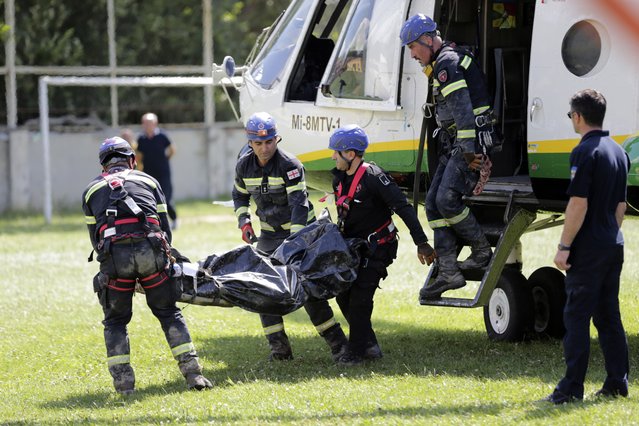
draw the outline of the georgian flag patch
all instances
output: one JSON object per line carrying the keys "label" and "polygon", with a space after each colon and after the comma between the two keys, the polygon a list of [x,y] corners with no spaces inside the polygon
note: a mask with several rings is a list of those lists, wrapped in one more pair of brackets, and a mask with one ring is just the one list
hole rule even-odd
{"label": "georgian flag patch", "polygon": [[294,169],[287,172],[287,176],[289,180],[292,180],[300,177],[300,170],[298,169]]}

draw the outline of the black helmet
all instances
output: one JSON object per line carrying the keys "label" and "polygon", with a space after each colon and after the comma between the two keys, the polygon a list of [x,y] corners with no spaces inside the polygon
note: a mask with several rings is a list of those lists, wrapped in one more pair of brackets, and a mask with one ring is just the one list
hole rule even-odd
{"label": "black helmet", "polygon": [[120,157],[127,157],[131,156],[135,157],[135,152],[127,141],[117,136],[106,139],[100,146],[99,153],[99,160],[101,165],[105,165],[110,158],[116,155]]}

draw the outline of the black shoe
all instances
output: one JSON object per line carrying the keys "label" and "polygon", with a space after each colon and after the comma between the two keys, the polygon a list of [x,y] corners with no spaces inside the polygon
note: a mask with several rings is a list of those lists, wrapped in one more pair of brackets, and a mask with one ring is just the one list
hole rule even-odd
{"label": "black shoe", "polygon": [[555,389],[551,394],[544,398],[539,401],[544,402],[550,402],[556,405],[566,404],[567,403],[573,403],[582,399],[571,395],[566,394]]}
{"label": "black shoe", "polygon": [[617,398],[617,396],[627,397],[628,395],[628,390],[627,388],[623,389],[608,389],[603,387],[595,393],[595,397],[600,397]]}
{"label": "black shoe", "polygon": [[337,364],[344,366],[353,366],[360,365],[364,362],[363,358],[348,351],[337,360]]}
{"label": "black shoe", "polygon": [[457,271],[451,275],[445,274],[440,274],[437,278],[431,285],[424,287],[420,290],[420,298],[428,300],[440,298],[442,293],[446,291],[461,288],[465,286],[466,282],[461,272]]}
{"label": "black shoe", "polygon": [[367,360],[375,360],[380,359],[384,356],[379,345],[378,344],[374,344],[367,347],[364,353],[363,358]]}

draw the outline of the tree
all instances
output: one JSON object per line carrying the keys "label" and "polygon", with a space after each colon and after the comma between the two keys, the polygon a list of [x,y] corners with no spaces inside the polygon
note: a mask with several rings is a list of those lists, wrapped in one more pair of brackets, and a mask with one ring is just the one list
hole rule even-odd
{"label": "tree", "polygon": [[[15,2],[16,22],[16,61],[18,65],[108,65],[107,9],[106,0],[21,0]],[[161,0],[115,0],[117,65],[139,66],[166,65],[202,65],[202,0],[183,0],[176,2]],[[288,4],[290,0],[212,0],[215,62],[220,63],[225,55],[233,55],[238,64],[243,64],[257,37],[265,26],[269,26]],[[201,122],[203,117],[202,90],[197,88],[119,88],[120,122],[136,124],[143,113],[153,109],[164,122]],[[85,88],[53,87],[50,91],[50,110],[52,115],[96,116],[106,122],[110,121],[109,88]],[[38,116],[37,76],[19,75],[17,79],[18,89],[19,123]],[[232,114],[221,94],[216,91],[217,116],[219,120],[231,120]],[[6,117],[6,105],[2,104],[2,114]],[[4,63],[4,50],[0,50],[0,57]]]}

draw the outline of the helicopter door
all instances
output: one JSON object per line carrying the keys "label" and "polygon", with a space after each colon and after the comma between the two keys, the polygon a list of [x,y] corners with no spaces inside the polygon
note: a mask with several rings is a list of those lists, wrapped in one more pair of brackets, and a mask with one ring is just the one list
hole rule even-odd
{"label": "helicopter door", "polygon": [[636,87],[636,75],[632,56],[617,23],[599,8],[594,0],[581,0],[576,2],[542,1],[536,5],[531,51],[528,103],[528,150],[530,175],[535,186],[535,179],[567,179],[569,175],[569,154],[581,137],[575,133],[568,116],[570,99],[575,92],[586,88],[593,88],[602,92],[609,102],[604,127],[612,130],[611,136],[629,134],[636,120],[631,109],[627,107],[628,91]]}
{"label": "helicopter door", "polygon": [[394,111],[398,109],[397,100],[401,51],[399,44],[399,32],[406,15],[406,10],[409,2],[402,2],[398,4],[397,0],[360,0],[350,11],[346,24],[338,40],[336,50],[322,80],[316,102],[317,106],[361,109],[376,111]]}

